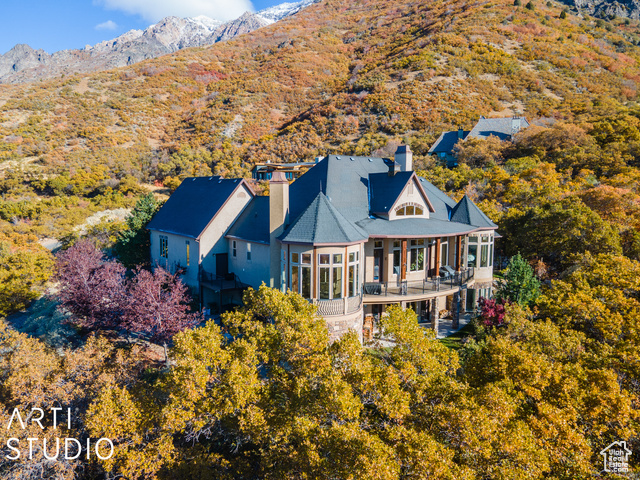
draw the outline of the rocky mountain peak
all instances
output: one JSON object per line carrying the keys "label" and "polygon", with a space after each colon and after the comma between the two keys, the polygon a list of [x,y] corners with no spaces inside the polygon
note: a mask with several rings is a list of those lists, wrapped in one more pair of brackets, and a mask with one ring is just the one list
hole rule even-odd
{"label": "rocky mountain peak", "polygon": [[303,0],[296,3],[286,3],[255,13],[245,12],[239,18],[225,23],[203,16],[184,18],[169,16],[143,30],[131,30],[115,38],[76,50],[63,50],[50,55],[43,50],[35,50],[28,45],[19,44],[0,57],[0,83],[19,83],[57,76],[63,73],[84,73],[114,68],[133,64],[140,61],[174,52],[184,48],[208,45],[250,32],[291,15],[319,0]]}

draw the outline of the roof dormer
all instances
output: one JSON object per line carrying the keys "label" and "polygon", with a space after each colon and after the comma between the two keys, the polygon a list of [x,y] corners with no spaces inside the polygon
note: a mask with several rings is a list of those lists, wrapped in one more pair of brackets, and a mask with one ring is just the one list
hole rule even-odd
{"label": "roof dormer", "polygon": [[429,218],[429,214],[435,211],[415,173],[411,171],[405,172],[400,171],[392,175],[380,173],[369,174],[370,214],[386,217],[390,220],[411,217]]}

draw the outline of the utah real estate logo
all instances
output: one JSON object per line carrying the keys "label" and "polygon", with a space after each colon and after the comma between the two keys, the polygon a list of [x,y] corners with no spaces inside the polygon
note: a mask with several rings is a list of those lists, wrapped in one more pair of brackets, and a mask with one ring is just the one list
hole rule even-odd
{"label": "utah real estate logo", "polygon": [[604,457],[604,472],[621,474],[629,472],[629,457],[633,452],[627,448],[626,441],[617,441],[612,443],[599,453]]}

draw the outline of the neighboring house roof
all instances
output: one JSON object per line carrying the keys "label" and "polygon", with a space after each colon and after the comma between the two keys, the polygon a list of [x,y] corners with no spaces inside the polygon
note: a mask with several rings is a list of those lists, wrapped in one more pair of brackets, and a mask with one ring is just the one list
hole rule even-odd
{"label": "neighboring house roof", "polygon": [[437,154],[442,153],[451,154],[456,143],[460,140],[460,135],[464,140],[468,135],[470,131],[463,131],[461,136],[459,131],[458,130],[454,131],[447,131],[443,132],[429,150],[428,153],[433,153]]}
{"label": "neighboring house roof", "polygon": [[148,229],[185,236],[198,239],[227,201],[241,185],[245,184],[251,193],[251,189],[243,179],[223,179],[214,175],[213,177],[193,177],[185,179],[147,225]]}
{"label": "neighboring house roof", "polygon": [[523,117],[506,117],[504,118],[481,118],[469,133],[469,138],[479,138],[484,139],[490,136],[495,136],[502,140],[507,140],[511,138],[511,136],[528,127],[530,123]]}
{"label": "neighboring house roof", "polygon": [[268,244],[270,243],[269,220],[269,196],[256,196],[251,201],[227,233],[226,237],[237,238],[251,242]]}
{"label": "neighboring house roof", "polygon": [[451,221],[470,225],[481,228],[497,228],[497,225],[488,218],[475,204],[466,194],[452,210],[450,218]]}
{"label": "neighboring house roof", "polygon": [[301,215],[300,214],[279,239],[284,243],[323,245],[337,244],[344,245],[362,242],[368,240],[368,234],[359,227],[348,221],[331,203],[323,193],[319,192],[316,197]]}
{"label": "neighboring house roof", "polygon": [[[466,132],[462,132],[462,139],[473,138],[485,139],[493,135],[501,140],[507,140],[520,131],[530,126],[529,122],[523,117],[485,118],[481,117],[471,131]],[[452,154],[455,145],[460,139],[459,130],[443,132],[430,148],[428,153],[437,154],[441,153]]]}

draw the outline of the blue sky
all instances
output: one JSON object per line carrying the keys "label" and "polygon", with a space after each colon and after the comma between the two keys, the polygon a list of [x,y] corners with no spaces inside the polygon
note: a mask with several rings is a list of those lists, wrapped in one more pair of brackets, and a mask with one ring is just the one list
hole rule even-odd
{"label": "blue sky", "polygon": [[286,0],[34,0],[10,0],[3,1],[0,25],[0,54],[5,53],[18,43],[25,43],[36,49],[40,48],[50,53],[63,49],[83,48],[87,44],[92,45],[115,37],[131,29],[144,29],[163,17],[174,15],[181,17],[203,15],[222,20],[228,20],[239,16],[246,10],[255,11],[281,3]]}

